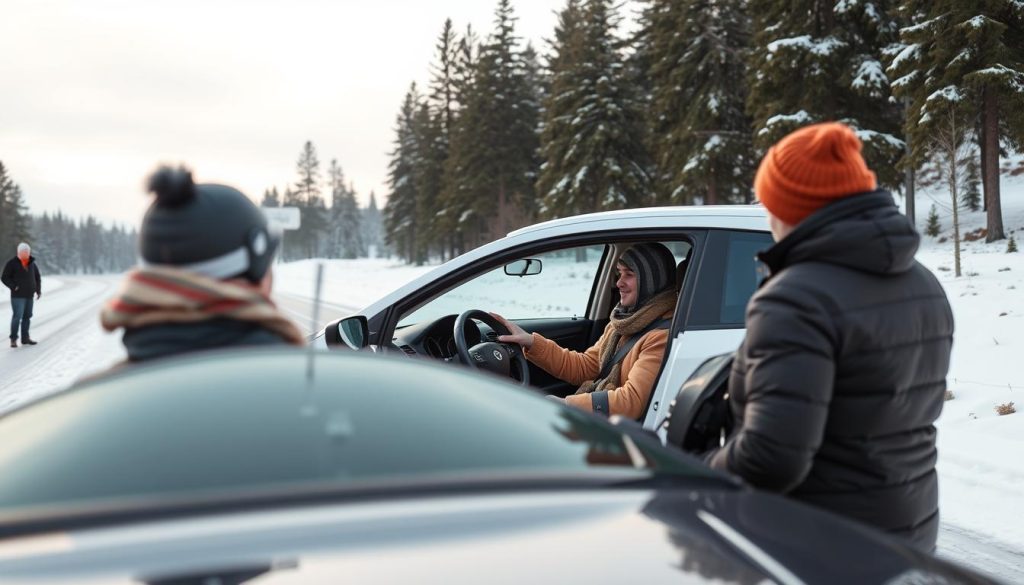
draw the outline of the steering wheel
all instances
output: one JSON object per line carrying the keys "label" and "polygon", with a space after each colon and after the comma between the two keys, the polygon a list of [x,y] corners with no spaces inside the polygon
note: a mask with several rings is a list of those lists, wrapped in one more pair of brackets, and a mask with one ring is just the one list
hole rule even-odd
{"label": "steering wheel", "polygon": [[469,348],[465,333],[465,326],[469,320],[478,320],[489,326],[499,335],[511,334],[506,327],[488,313],[481,310],[466,310],[457,317],[454,327],[454,339],[458,355],[462,362],[475,368],[511,378],[523,386],[529,386],[529,365],[518,344],[484,341]]}

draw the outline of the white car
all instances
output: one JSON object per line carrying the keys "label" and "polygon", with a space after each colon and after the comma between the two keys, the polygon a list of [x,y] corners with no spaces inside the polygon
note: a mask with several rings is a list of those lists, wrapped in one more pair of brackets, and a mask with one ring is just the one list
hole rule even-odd
{"label": "white car", "polygon": [[369,338],[359,342],[385,352],[400,352],[450,362],[464,362],[510,376],[545,393],[564,396],[576,388],[527,363],[513,348],[494,343],[494,323],[489,323],[485,312],[497,312],[529,331],[539,333],[565,347],[583,352],[600,337],[619,298],[614,279],[615,260],[629,245],[646,240],[665,243],[676,257],[680,296],[671,325],[667,355],[641,423],[644,428],[657,433],[678,390],[700,364],[712,356],[736,350],[744,335],[744,307],[765,273],[754,255],[772,244],[765,212],[760,206],[697,206],[645,208],[580,215],[541,223],[514,231],[505,237],[468,252],[428,272],[358,312],[355,317],[329,323],[313,343],[326,348],[345,347],[346,331],[359,332],[355,324],[365,316]]}

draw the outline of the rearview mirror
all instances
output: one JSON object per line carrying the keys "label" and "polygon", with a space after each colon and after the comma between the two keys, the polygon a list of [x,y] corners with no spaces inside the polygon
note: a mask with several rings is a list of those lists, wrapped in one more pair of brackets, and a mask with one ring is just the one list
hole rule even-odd
{"label": "rearview mirror", "polygon": [[358,350],[367,347],[368,343],[369,335],[367,320],[365,316],[360,315],[343,319],[338,323],[337,328],[338,337],[345,345],[354,350]]}
{"label": "rearview mirror", "polygon": [[542,261],[538,259],[523,259],[509,263],[504,266],[504,271],[506,275],[520,277],[539,274],[542,270]]}

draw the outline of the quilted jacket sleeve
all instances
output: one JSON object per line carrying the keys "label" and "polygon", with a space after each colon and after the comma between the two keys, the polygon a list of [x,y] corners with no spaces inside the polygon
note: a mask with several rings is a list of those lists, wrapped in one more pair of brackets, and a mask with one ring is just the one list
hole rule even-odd
{"label": "quilted jacket sleeve", "polygon": [[799,485],[809,472],[814,458],[822,442],[833,390],[835,367],[836,329],[828,311],[808,292],[791,287],[765,287],[751,300],[747,313],[747,336],[739,350],[730,381],[730,392],[741,401],[740,426],[721,449],[709,455],[708,460],[712,467],[732,472],[757,487],[785,492]]}

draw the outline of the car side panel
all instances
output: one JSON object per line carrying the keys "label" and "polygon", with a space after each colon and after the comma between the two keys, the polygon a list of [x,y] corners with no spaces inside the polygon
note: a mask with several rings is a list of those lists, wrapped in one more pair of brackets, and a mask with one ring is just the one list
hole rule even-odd
{"label": "car side panel", "polygon": [[660,380],[654,391],[650,406],[643,422],[643,428],[657,432],[664,442],[664,432],[660,430],[661,424],[668,412],[668,405],[675,398],[677,391],[702,362],[711,356],[736,351],[745,336],[745,329],[721,329],[719,330],[703,330],[680,332],[672,343]]}

